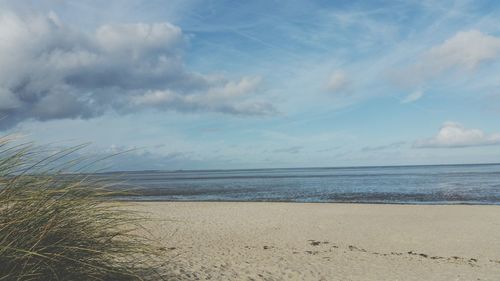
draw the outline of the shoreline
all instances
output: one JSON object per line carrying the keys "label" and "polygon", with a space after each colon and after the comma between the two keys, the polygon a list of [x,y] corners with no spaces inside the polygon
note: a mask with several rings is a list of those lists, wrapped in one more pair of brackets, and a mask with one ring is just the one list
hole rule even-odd
{"label": "shoreline", "polygon": [[153,199],[149,200],[125,199],[112,199],[119,202],[150,203],[177,203],[175,202],[184,203],[201,203],[205,202],[210,203],[279,203],[302,204],[331,204],[360,205],[396,205],[425,206],[500,206],[500,202],[488,203],[464,202],[460,202],[456,203],[452,202],[448,203],[444,202],[429,203],[429,202],[422,203],[414,202],[350,202],[316,202],[294,201],[259,201],[237,200],[157,200]]}
{"label": "shoreline", "polygon": [[500,272],[500,205],[417,205],[369,204],[333,204],[265,202],[130,202],[129,208],[147,213],[152,220],[146,223],[145,228],[160,240],[169,264],[169,271],[177,276],[173,280],[407,280],[497,280]]}

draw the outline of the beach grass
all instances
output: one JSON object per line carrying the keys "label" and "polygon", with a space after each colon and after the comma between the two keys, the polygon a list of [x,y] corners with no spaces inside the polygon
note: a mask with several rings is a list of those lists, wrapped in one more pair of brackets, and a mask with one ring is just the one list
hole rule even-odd
{"label": "beach grass", "polygon": [[152,240],[144,236],[141,230],[142,214],[125,209],[122,203],[111,201],[110,196],[115,195],[109,189],[109,181],[93,180],[81,173],[67,173],[76,167],[82,167],[85,160],[63,160],[81,147],[64,150],[49,155],[40,148],[28,143],[17,144],[10,137],[2,137],[0,141],[0,281],[9,280],[161,280],[160,274],[156,272],[154,263],[159,254]]}

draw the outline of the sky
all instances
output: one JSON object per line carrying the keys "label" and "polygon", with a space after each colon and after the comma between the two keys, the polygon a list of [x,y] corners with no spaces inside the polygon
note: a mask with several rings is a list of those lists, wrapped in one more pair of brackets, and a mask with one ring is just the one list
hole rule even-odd
{"label": "sky", "polygon": [[164,1],[147,0],[69,1],[64,0],[16,1],[0,0],[0,135],[10,135],[58,150],[84,143],[90,144],[78,153],[95,157],[127,152],[106,160],[111,170],[241,169],[246,168],[313,167],[486,163],[500,162],[500,3],[496,1],[316,1],[303,0],[209,1],[186,0]]}

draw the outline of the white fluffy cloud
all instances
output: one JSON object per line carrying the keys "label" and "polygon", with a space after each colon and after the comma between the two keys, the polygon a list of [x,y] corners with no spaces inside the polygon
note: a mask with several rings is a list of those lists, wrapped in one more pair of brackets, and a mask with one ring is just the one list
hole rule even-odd
{"label": "white fluffy cloud", "polygon": [[0,12],[0,118],[0,129],[12,126],[27,119],[45,120],[63,118],[90,118],[112,110],[122,114],[151,107],[162,110],[191,111],[208,111],[242,115],[262,115],[275,113],[275,109],[271,104],[253,96],[260,82],[260,78],[244,77],[236,82],[220,76],[206,75],[188,71],[183,64],[183,54],[184,36],[180,28],[169,23],[138,24],[110,24],[99,27],[95,32],[85,32],[66,25],[59,20],[55,14],[43,15],[20,16],[11,12]]}
{"label": "white fluffy cloud", "polygon": [[[187,110],[191,111],[204,110],[214,111],[238,115],[251,115],[272,114],[276,110],[271,105],[263,101],[253,100],[247,100],[248,93],[254,92],[260,83],[260,78],[255,77],[251,78],[245,77],[238,82],[229,82],[219,87],[215,87],[202,94],[180,94],[174,91],[166,90],[149,91],[141,95],[131,97],[132,104],[137,106],[154,107],[161,109],[168,109],[174,107],[180,110]],[[238,104],[233,102],[239,100]]]}
{"label": "white fluffy cloud", "polygon": [[445,122],[440,129],[437,135],[431,138],[423,140],[420,140],[414,143],[414,147],[421,148],[448,148],[467,147],[478,146],[495,145],[500,144],[500,134],[487,134],[479,129],[469,129],[462,126],[461,124],[453,122]]}

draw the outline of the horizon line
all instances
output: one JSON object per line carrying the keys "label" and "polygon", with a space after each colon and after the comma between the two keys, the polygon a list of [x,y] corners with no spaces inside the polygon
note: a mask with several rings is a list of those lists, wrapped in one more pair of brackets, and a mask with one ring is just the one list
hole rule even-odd
{"label": "horizon line", "polygon": [[230,169],[226,169],[222,168],[218,169],[184,169],[166,170],[157,169],[135,170],[121,170],[104,172],[90,173],[84,173],[87,174],[109,174],[113,173],[134,172],[206,172],[229,171],[249,171],[272,170],[288,170],[311,169],[340,169],[363,168],[380,168],[403,167],[421,167],[444,166],[481,166],[496,165],[500,165],[500,162],[495,162],[491,163],[474,163],[434,164],[417,164],[409,165],[411,164],[401,165],[375,165],[353,166],[322,166],[300,167],[293,167],[261,168],[252,168]]}

